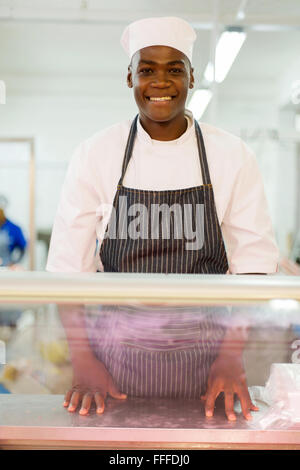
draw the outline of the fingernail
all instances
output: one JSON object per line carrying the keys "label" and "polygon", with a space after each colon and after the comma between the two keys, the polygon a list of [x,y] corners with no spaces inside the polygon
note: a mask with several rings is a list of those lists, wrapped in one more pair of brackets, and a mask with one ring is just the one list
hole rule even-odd
{"label": "fingernail", "polygon": [[70,411],[74,411],[75,410],[75,406],[70,405],[68,409]]}
{"label": "fingernail", "polygon": [[211,417],[213,415],[212,411],[206,411],[206,415],[207,417]]}
{"label": "fingernail", "polygon": [[104,410],[104,408],[97,408],[96,412],[99,414],[102,414]]}
{"label": "fingernail", "polygon": [[247,414],[246,417],[246,419],[251,420],[252,419],[252,415],[251,414]]}
{"label": "fingernail", "polygon": [[84,408],[81,408],[79,412],[79,414],[84,415],[82,414],[86,414],[88,410]]}
{"label": "fingernail", "polygon": [[233,414],[229,414],[228,417],[229,420],[236,420],[236,416]]}
{"label": "fingernail", "polygon": [[68,406],[68,403],[70,403],[65,401],[63,404],[64,407]]}

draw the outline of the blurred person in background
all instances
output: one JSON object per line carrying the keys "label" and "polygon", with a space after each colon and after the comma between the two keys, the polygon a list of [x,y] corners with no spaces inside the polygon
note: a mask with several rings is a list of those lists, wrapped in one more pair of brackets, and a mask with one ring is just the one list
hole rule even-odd
{"label": "blurred person in background", "polygon": [[27,242],[24,236],[23,232],[21,228],[6,217],[5,211],[7,207],[8,203],[7,199],[4,195],[0,195],[0,267],[4,267],[10,269],[14,269],[16,265],[18,265],[23,258],[27,247]]}
{"label": "blurred person in background", "polygon": [[[26,250],[27,242],[20,227],[9,220],[6,216],[5,211],[8,205],[8,200],[4,195],[0,195],[0,268],[3,269],[14,270],[19,269],[19,263],[23,258]],[[11,308],[5,307],[5,309],[0,309],[0,327],[6,327],[15,328],[18,320],[22,314],[22,311]]]}

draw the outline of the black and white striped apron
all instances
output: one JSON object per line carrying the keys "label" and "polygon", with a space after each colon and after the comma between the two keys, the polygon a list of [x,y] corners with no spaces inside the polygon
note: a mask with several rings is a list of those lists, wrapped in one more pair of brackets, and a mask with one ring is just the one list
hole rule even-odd
{"label": "black and white striped apron", "polygon": [[[203,184],[199,186],[185,189],[156,191],[123,187],[123,181],[132,153],[137,127],[137,115],[131,126],[122,167],[122,172],[114,199],[113,205],[116,215],[114,229],[114,237],[112,237],[112,216],[106,230],[106,234],[100,249],[100,256],[105,272],[184,273],[211,274],[225,274],[228,269],[227,257],[215,205],[203,138],[200,127],[195,120],[195,126]],[[90,340],[95,354],[106,366],[120,390],[132,396],[145,396],[198,398],[205,391],[207,378],[210,367],[216,356],[225,331],[222,321],[224,310],[213,307],[186,308],[117,306],[112,308],[102,307],[101,314],[90,323]],[[204,242],[200,249],[187,250],[186,240],[183,236],[179,239],[174,218],[168,219],[169,238],[163,237],[164,220],[160,218],[157,238],[124,236],[124,226],[128,227],[133,218],[120,209],[120,200],[125,201],[127,209],[137,204],[147,208],[146,217],[147,230],[142,233],[151,235],[148,229],[151,225],[151,206],[165,204],[169,207],[179,206],[184,210],[188,206],[192,216],[190,220],[195,221],[199,207],[204,207]]]}

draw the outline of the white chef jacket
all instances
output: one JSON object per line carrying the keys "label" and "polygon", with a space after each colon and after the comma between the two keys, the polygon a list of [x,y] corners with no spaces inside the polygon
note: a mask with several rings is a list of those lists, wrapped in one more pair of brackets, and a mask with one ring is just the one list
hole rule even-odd
{"label": "white chef jacket", "polygon": [[[99,248],[108,223],[117,186],[120,178],[125,149],[132,120],[127,120],[100,131],[80,144],[75,151],[68,168],[61,195],[53,227],[46,270],[53,272],[93,272],[104,269],[95,257],[96,238]],[[265,196],[263,184],[255,156],[241,139],[211,125],[200,123],[207,155],[207,159],[213,188],[217,213],[226,249],[230,273],[276,273],[279,255],[274,236]],[[189,188],[203,184],[192,112],[186,110],[188,125],[186,132],[177,139],[170,141],[154,141],[143,128],[138,120],[136,137],[131,158],[123,182],[123,186],[146,190],[169,190]]]}

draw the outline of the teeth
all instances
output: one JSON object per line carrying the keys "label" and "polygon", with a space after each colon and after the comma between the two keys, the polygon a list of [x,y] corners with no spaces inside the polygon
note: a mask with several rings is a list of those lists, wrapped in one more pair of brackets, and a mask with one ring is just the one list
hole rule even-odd
{"label": "teeth", "polygon": [[150,97],[150,101],[159,101],[172,100],[172,97],[168,96],[164,96],[166,97]]}

